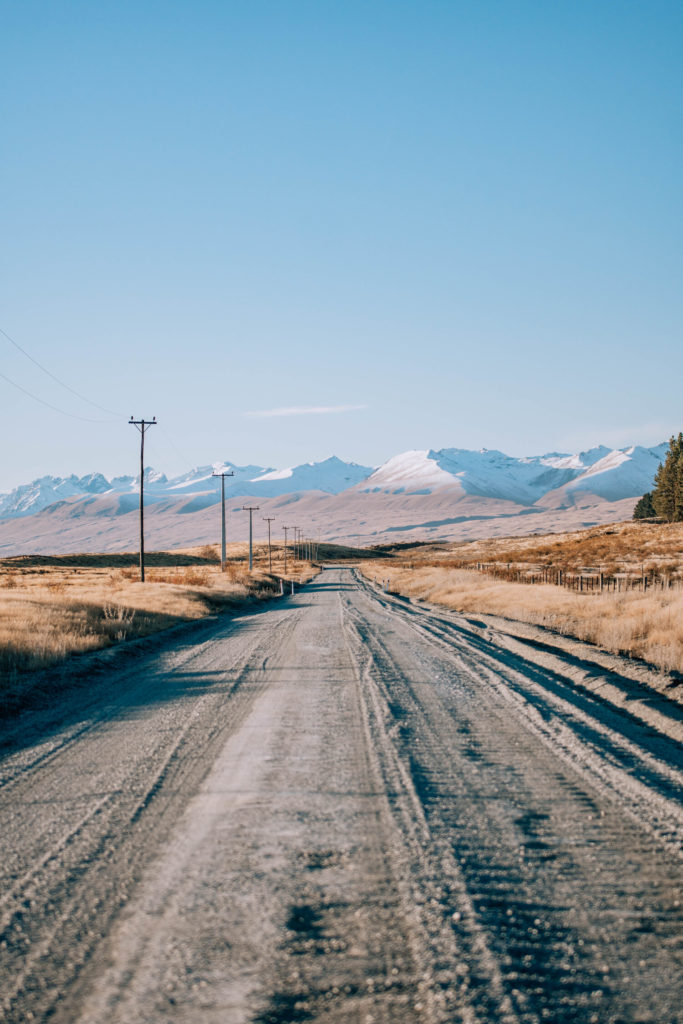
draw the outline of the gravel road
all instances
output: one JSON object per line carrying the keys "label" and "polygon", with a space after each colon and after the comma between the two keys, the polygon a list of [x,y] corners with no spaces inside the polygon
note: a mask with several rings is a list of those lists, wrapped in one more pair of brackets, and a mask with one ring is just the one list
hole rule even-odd
{"label": "gravel road", "polygon": [[[683,1022],[683,806],[682,746],[637,716],[572,681],[576,657],[515,649],[489,626],[451,614],[424,610],[382,594],[350,570],[330,567],[300,593],[234,618],[196,624],[135,658],[115,658],[109,670],[47,711],[29,713],[0,732],[0,1020],[93,1024],[356,1022],[361,1023]],[[656,714],[680,727],[681,707],[659,700]]]}

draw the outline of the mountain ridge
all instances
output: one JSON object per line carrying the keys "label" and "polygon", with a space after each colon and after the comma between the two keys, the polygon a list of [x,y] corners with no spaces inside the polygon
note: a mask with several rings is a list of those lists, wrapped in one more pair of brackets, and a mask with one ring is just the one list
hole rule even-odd
{"label": "mountain ridge", "polygon": [[[376,469],[335,457],[278,470],[251,464],[241,467],[227,460],[199,467],[171,479],[147,466],[145,470],[145,491],[148,502],[177,499],[180,506],[192,495],[196,498],[194,508],[205,507],[220,500],[220,486],[216,471],[235,474],[225,478],[226,498],[247,497],[267,499],[314,492],[330,495],[349,493],[426,496],[444,491],[457,495],[507,502],[526,507],[571,507],[589,493],[609,503],[639,497],[651,488],[657,467],[664,458],[667,446],[666,442],[650,448],[634,445],[617,450],[600,445],[579,453],[548,453],[540,456],[514,457],[494,449],[414,449],[394,455]],[[123,475],[109,480],[99,471],[80,477],[73,474],[68,477],[44,476],[0,496],[0,519],[24,518],[39,513],[55,503],[92,496],[136,494],[140,477]]]}

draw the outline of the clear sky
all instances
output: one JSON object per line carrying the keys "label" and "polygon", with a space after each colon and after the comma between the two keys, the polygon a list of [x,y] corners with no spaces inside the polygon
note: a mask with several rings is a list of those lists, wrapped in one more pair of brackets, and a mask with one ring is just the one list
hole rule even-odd
{"label": "clear sky", "polygon": [[[279,467],[334,454],[372,466],[410,447],[499,448],[512,455],[661,441],[683,427],[682,263],[683,3],[652,0],[366,0],[54,0],[0,3],[1,156],[0,163],[0,328],[70,388],[118,417],[87,404],[43,372],[0,334],[0,491],[46,473],[135,472],[138,438],[126,419],[156,416],[161,426],[148,434],[150,463],[170,474],[221,459]],[[9,378],[61,413],[29,397],[3,378]]]}

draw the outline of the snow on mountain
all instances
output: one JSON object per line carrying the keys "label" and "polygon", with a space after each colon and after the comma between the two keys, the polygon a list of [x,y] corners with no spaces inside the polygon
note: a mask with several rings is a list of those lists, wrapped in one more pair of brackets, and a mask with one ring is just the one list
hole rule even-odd
{"label": "snow on mountain", "polygon": [[78,482],[80,486],[84,488],[87,493],[99,494],[105,492],[110,489],[110,484],[104,476],[100,473],[93,473],[82,477]]}
{"label": "snow on mountain", "polygon": [[549,453],[540,457],[546,465],[559,469],[574,469],[583,470],[586,466],[590,466],[594,464],[612,451],[604,446],[599,446],[581,453],[568,455],[561,453]]}
{"label": "snow on mountain", "polygon": [[345,462],[333,456],[321,462],[312,462],[279,470],[251,465],[239,467],[227,461],[201,467],[171,481],[166,489],[166,493],[177,494],[196,492],[220,492],[220,480],[212,474],[225,472],[234,474],[225,479],[226,496],[234,497],[245,495],[271,497],[293,492],[319,490],[326,493],[335,494],[352,486],[364,479],[372,472],[371,468]]}
{"label": "snow on mountain", "polygon": [[273,470],[265,472],[250,481],[249,494],[273,497],[289,493],[314,490],[332,494],[337,494],[365,480],[373,472],[371,468],[352,463],[347,463],[334,456],[318,463],[311,462],[281,470]]}
{"label": "snow on mountain", "polygon": [[[471,451],[462,449],[412,450],[394,456],[376,470],[334,457],[279,470],[251,465],[240,467],[225,461],[203,466],[171,479],[149,467],[145,469],[145,491],[150,502],[170,501],[179,511],[218,502],[221,484],[213,472],[232,472],[224,481],[227,497],[251,496],[264,499],[316,491],[335,496],[351,490],[356,494],[423,495],[442,493],[450,503],[466,498],[492,499],[526,507],[562,508],[598,500],[612,502],[639,496],[651,489],[658,464],[665,459],[666,443],[652,448],[632,447],[614,450],[601,446],[576,454],[554,452],[539,456],[515,458],[496,450]],[[60,501],[93,495],[133,496],[139,488],[139,477],[121,476],[109,481],[100,473],[79,477],[73,475],[67,478],[45,476],[0,497],[0,519],[32,515]],[[192,498],[193,503],[179,502],[182,497]]]}
{"label": "snow on mountain", "polygon": [[80,478],[73,475],[67,478],[57,478],[50,476],[41,477],[29,484],[18,487],[9,494],[0,495],[0,517],[31,515],[42,510],[57,501],[77,495],[100,494],[110,491],[111,485],[102,474],[94,473]]}
{"label": "snow on mountain", "polygon": [[390,458],[365,480],[359,489],[366,493],[382,491],[394,493],[429,493],[433,490],[454,486],[460,483],[449,472],[441,468],[436,457],[437,453],[430,450],[410,450]]}
{"label": "snow on mountain", "polygon": [[[149,501],[158,501],[165,497],[180,497],[193,494],[204,494],[208,496],[205,504],[212,504],[220,498],[220,479],[212,474],[223,472],[234,474],[225,479],[226,497],[249,496],[273,497],[292,492],[319,490],[333,495],[354,485],[369,475],[371,468],[345,462],[334,456],[318,463],[313,462],[279,471],[253,465],[237,466],[229,462],[220,462],[200,467],[171,480],[151,467],[144,468],[145,493]],[[109,481],[99,473],[80,478],[73,476],[66,478],[47,476],[17,488],[9,494],[0,495],[0,518],[30,515],[66,498],[111,492],[123,495],[139,491],[139,475],[117,477]]]}
{"label": "snow on mountain", "polygon": [[[421,451],[410,451],[394,457],[378,469],[362,486],[363,491],[384,491],[413,494],[427,493],[446,488],[457,490],[462,493],[513,501],[523,504],[531,504],[552,486],[572,478],[574,473],[571,469],[544,464],[543,457],[524,459],[512,458],[497,450],[473,451],[453,448],[448,449]],[[570,457],[559,457],[559,462]]]}
{"label": "snow on mountain", "polygon": [[555,493],[544,496],[539,503],[548,504],[552,501],[557,504],[561,495],[566,503],[575,503],[586,494],[591,494],[608,501],[616,501],[626,498],[639,497],[652,488],[655,474],[660,463],[664,461],[669,446],[664,443],[649,449],[634,445],[625,449],[609,451],[599,459],[593,462],[575,478],[560,488]]}
{"label": "snow on mountain", "polygon": [[220,491],[220,478],[213,475],[221,473],[233,473],[225,479],[226,493],[239,487],[244,481],[248,481],[265,472],[264,468],[256,465],[238,466],[228,461],[221,461],[208,465],[199,467],[170,481],[167,492],[173,494]]}
{"label": "snow on mountain", "polygon": [[386,462],[356,489],[366,493],[382,491],[388,493],[424,494],[449,488],[457,493],[509,501],[530,507],[561,488],[592,493],[611,501],[640,495],[651,488],[657,466],[664,457],[667,446],[663,444],[652,449],[633,447],[614,451],[601,446],[576,454],[555,453],[516,459],[496,450],[473,451],[460,449],[422,450],[409,451],[393,457]]}

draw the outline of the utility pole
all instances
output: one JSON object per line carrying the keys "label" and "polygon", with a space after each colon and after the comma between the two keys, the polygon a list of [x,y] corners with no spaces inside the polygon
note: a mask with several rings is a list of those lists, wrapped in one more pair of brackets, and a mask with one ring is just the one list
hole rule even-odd
{"label": "utility pole", "polygon": [[269,572],[272,573],[271,545],[271,523],[274,521],[275,517],[263,517],[264,521],[268,522],[268,552],[269,568]]}
{"label": "utility pole", "polygon": [[293,527],[294,533],[294,559],[297,560],[299,559],[298,541],[298,537],[300,529],[297,525]]}
{"label": "utility pole", "polygon": [[284,551],[284,575],[288,574],[287,573],[287,534],[289,529],[293,528],[288,526],[283,526],[282,528],[285,534]]}
{"label": "utility pole", "polygon": [[226,567],[226,525],[225,502],[225,477],[234,477],[234,471],[218,473],[214,471],[211,476],[221,478],[221,505],[222,509],[221,524],[221,571],[225,573]]}
{"label": "utility pole", "polygon": [[132,414],[128,425],[134,425],[139,431],[141,437],[140,454],[140,504],[139,508],[140,530],[140,576],[141,582],[145,582],[144,549],[144,440],[146,431],[153,425],[156,425],[156,417],[153,417],[152,421],[147,421],[143,419],[139,421],[135,421]]}
{"label": "utility pole", "polygon": [[252,572],[253,562],[253,540],[252,517],[253,511],[259,510],[258,506],[253,507],[249,506],[242,506],[243,510],[249,511],[250,515],[249,524],[249,571]]}

